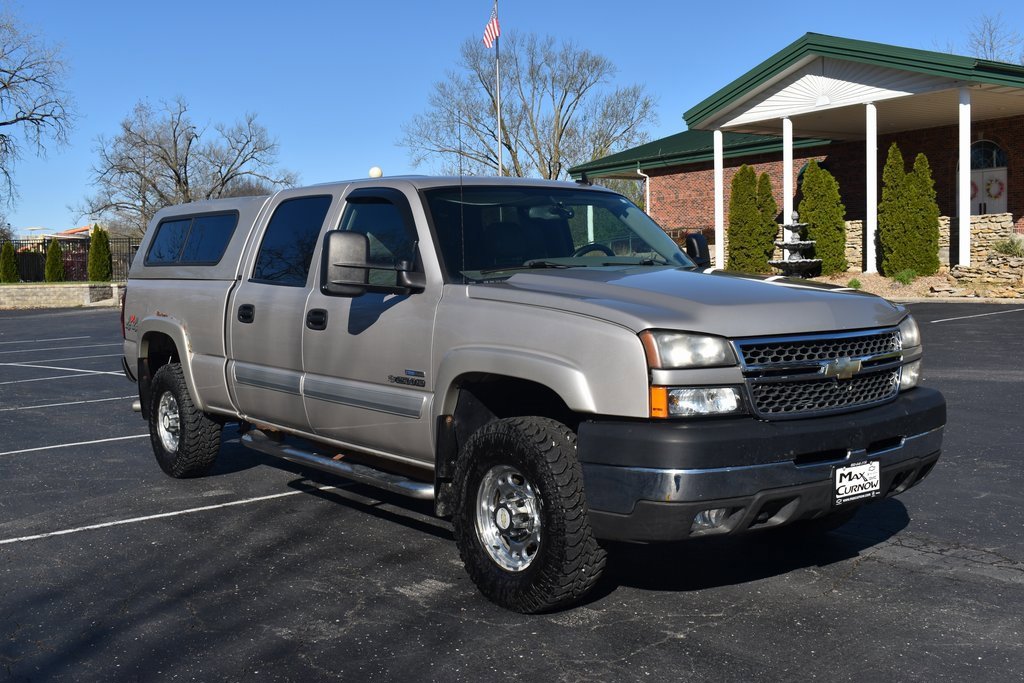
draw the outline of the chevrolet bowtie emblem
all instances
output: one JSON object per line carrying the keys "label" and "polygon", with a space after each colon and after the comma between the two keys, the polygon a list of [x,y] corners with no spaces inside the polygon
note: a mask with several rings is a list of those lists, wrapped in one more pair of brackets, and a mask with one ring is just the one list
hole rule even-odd
{"label": "chevrolet bowtie emblem", "polygon": [[860,360],[856,360],[846,357],[830,360],[822,366],[822,372],[826,377],[846,380],[850,379],[861,370],[862,364]]}

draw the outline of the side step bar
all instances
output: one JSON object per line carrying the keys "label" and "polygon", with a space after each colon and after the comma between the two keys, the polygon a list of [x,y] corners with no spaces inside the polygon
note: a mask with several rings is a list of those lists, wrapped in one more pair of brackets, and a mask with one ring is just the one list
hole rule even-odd
{"label": "side step bar", "polygon": [[262,453],[314,468],[332,474],[398,494],[421,500],[433,500],[435,496],[433,483],[420,482],[395,474],[384,472],[364,465],[349,463],[291,445],[274,441],[256,429],[243,435],[240,440],[244,446]]}

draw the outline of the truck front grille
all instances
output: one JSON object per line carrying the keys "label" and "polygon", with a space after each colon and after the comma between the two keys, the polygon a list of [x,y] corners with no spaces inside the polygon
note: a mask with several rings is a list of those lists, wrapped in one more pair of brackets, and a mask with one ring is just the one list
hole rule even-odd
{"label": "truck front grille", "polygon": [[902,343],[898,330],[894,328],[842,334],[741,340],[734,342],[745,376],[751,404],[756,415],[763,419],[778,420],[844,412],[878,404],[894,399],[899,390]]}

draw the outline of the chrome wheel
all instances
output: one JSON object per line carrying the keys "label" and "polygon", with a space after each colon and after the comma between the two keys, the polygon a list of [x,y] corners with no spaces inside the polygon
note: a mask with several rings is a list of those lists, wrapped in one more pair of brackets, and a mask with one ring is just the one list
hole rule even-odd
{"label": "chrome wheel", "polygon": [[177,453],[180,437],[180,415],[177,401],[170,391],[163,394],[160,400],[157,412],[157,431],[163,447],[170,453]]}
{"label": "chrome wheel", "polygon": [[533,487],[521,472],[511,466],[499,465],[490,469],[481,480],[477,494],[476,517],[476,529],[479,540],[493,561],[504,570],[516,572],[527,569],[536,556],[541,540],[540,499]]}

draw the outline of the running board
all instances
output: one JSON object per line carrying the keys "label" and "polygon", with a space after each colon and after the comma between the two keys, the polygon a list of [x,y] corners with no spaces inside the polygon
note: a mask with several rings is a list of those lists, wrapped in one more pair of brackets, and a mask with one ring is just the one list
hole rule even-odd
{"label": "running board", "polygon": [[364,465],[348,463],[325,455],[272,440],[260,432],[253,430],[241,436],[241,443],[248,448],[298,464],[304,465],[360,483],[376,487],[394,493],[421,500],[433,500],[435,496],[433,484],[413,480],[399,475],[381,471]]}

